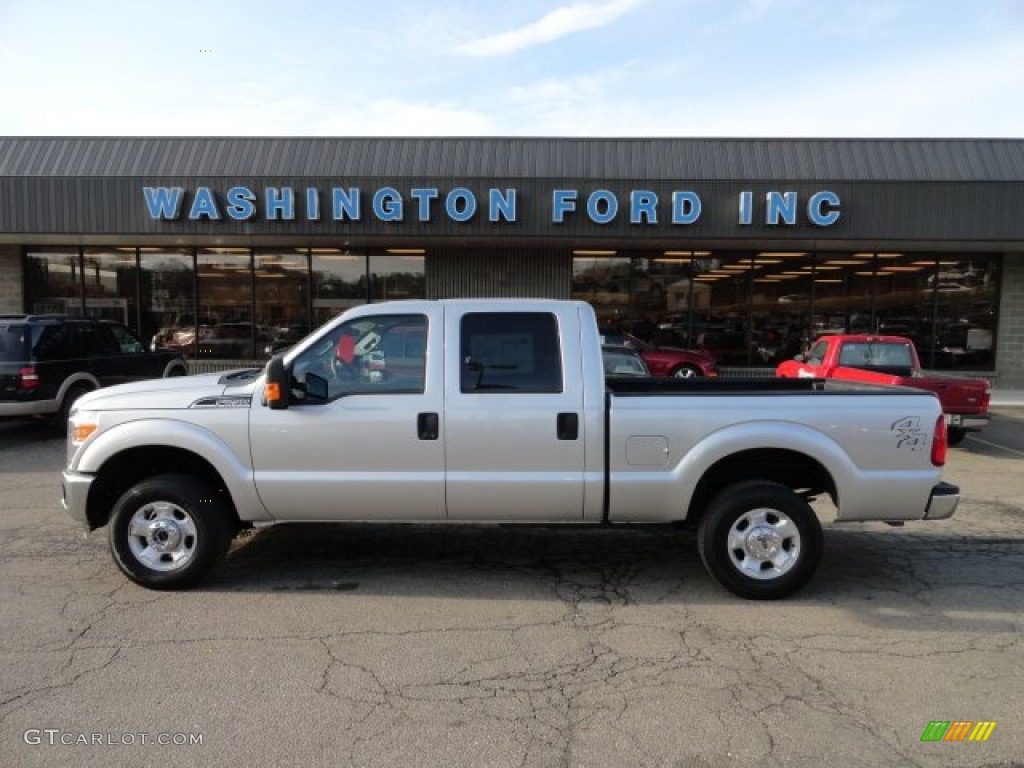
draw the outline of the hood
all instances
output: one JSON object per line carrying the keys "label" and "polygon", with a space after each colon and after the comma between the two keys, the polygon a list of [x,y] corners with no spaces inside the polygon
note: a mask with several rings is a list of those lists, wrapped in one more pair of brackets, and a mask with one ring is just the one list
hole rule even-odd
{"label": "hood", "polygon": [[263,374],[261,369],[235,371],[221,374],[206,374],[148,380],[103,388],[84,395],[76,401],[76,409],[94,411],[117,410],[150,410],[185,409],[204,398],[228,397],[249,398],[254,390],[256,381]]}

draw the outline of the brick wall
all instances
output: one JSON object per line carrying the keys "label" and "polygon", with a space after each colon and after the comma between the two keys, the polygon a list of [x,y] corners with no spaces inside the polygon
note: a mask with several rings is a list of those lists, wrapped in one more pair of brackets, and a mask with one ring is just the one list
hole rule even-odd
{"label": "brick wall", "polygon": [[1024,253],[1009,253],[1004,256],[997,349],[997,364],[998,376],[995,383],[999,389],[1024,389]]}
{"label": "brick wall", "polygon": [[0,314],[7,313],[18,313],[24,311],[23,304],[21,246],[0,245]]}

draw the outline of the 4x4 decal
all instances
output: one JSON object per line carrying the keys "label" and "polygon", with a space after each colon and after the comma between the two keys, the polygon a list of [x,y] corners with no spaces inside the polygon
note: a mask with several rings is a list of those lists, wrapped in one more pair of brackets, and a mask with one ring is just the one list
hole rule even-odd
{"label": "4x4 decal", "polygon": [[897,435],[897,448],[907,448],[913,451],[921,450],[926,447],[927,434],[921,427],[920,418],[915,416],[907,416],[892,423],[891,430]]}

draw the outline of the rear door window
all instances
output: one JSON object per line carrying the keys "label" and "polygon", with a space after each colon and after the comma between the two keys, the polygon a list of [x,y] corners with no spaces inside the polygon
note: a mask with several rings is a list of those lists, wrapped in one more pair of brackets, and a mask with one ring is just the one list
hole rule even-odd
{"label": "rear door window", "polygon": [[506,392],[535,393],[562,393],[563,383],[557,318],[551,313],[517,312],[513,313],[468,313],[461,319],[461,392],[467,393]]}

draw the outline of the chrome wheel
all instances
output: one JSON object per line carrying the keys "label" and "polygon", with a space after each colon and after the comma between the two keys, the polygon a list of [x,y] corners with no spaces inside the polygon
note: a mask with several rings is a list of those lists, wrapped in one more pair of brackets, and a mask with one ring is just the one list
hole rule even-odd
{"label": "chrome wheel", "polygon": [[673,378],[695,378],[700,376],[699,371],[693,367],[683,366],[676,370],[673,374]]}
{"label": "chrome wheel", "polygon": [[749,511],[738,517],[729,529],[727,544],[731,564],[745,576],[760,580],[774,579],[787,573],[797,562],[800,556],[801,538],[797,525],[785,514],[777,510],[768,508],[757,508]]}
{"label": "chrome wheel", "polygon": [[128,528],[130,551],[139,563],[150,569],[160,572],[175,571],[186,567],[195,555],[198,536],[195,522],[182,507],[168,501],[153,501],[142,506],[132,515]]}

